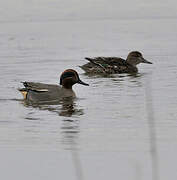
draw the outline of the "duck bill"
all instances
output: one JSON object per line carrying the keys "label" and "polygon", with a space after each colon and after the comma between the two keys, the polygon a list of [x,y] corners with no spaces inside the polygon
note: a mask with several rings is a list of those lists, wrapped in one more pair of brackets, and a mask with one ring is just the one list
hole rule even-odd
{"label": "duck bill", "polygon": [[153,64],[153,63],[146,60],[147,59],[142,58],[142,62],[141,60],[142,63]]}
{"label": "duck bill", "polygon": [[90,85],[84,82],[79,79],[77,83],[80,84],[87,86],[88,86]]}

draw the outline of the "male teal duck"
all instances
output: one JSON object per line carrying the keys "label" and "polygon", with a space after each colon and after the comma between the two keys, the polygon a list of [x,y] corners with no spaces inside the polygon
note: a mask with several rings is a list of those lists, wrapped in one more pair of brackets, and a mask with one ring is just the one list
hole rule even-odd
{"label": "male teal duck", "polygon": [[60,85],[50,84],[39,83],[33,82],[22,82],[25,87],[18,90],[22,93],[22,94],[25,100],[36,103],[43,102],[48,102],[61,100],[62,98],[71,97],[75,97],[75,94],[73,90],[72,91],[72,86],[77,83],[80,84],[87,86],[88,86],[88,84],[81,81],[78,74],[75,70],[71,69],[67,69],[61,74],[60,79]]}
{"label": "male teal duck", "polygon": [[141,63],[153,64],[152,63],[152,62],[147,61],[140,52],[136,51],[133,51],[129,53],[126,60],[123,59],[118,57],[98,57],[90,58],[86,57],[85,60],[86,58],[89,62],[88,63],[78,67],[82,68],[87,74],[106,74],[125,73],[136,73],[138,72],[138,68],[136,66]]}

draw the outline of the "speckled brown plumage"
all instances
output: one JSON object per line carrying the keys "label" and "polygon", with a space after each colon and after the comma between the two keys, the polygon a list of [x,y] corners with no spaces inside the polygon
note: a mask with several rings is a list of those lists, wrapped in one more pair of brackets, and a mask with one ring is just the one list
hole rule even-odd
{"label": "speckled brown plumage", "polygon": [[80,66],[87,74],[108,74],[125,73],[134,73],[138,72],[138,68],[135,66],[140,63],[145,63],[152,64],[152,63],[144,59],[141,53],[137,51],[133,51],[129,53],[126,60],[123,59],[118,57],[102,57],[88,58],[84,58],[87,59],[89,62],[87,64]]}

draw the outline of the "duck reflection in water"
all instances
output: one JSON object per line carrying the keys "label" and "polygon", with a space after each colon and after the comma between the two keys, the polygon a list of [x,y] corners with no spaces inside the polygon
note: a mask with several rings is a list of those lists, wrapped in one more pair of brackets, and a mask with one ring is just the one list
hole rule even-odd
{"label": "duck reflection in water", "polygon": [[71,153],[71,162],[73,165],[73,166],[75,173],[75,178],[79,180],[83,180],[84,178],[83,169],[81,161],[80,152],[79,140],[80,130],[80,121],[77,117],[77,119],[73,118],[67,118],[62,121],[61,132],[62,136],[62,140],[63,148]]}
{"label": "duck reflection in water", "polygon": [[82,108],[78,108],[78,107],[75,101],[77,100],[76,98],[68,97],[63,99],[59,101],[53,101],[42,103],[30,103],[29,101],[23,100],[22,99],[22,104],[27,107],[39,108],[37,109],[42,110],[48,110],[48,111],[57,113],[60,116],[70,117],[73,116],[79,116],[84,114],[84,112]]}
{"label": "duck reflection in water", "polygon": [[61,108],[59,112],[58,112],[60,116],[70,117],[74,115],[77,116],[83,115],[84,114],[83,109],[79,109],[76,104],[76,101],[75,103],[73,98],[66,98],[64,99],[63,99]]}
{"label": "duck reflection in water", "polygon": [[[28,107],[38,108],[40,110],[47,110],[51,112],[57,113],[59,116],[63,116],[63,118],[61,128],[61,132],[62,142],[63,148],[71,153],[71,162],[73,165],[75,173],[76,179],[80,180],[84,179],[83,176],[83,168],[81,162],[79,151],[79,146],[78,142],[80,131],[80,121],[78,118],[74,118],[74,116],[79,117],[79,116],[84,114],[83,109],[79,109],[77,106],[76,102],[77,102],[75,98],[67,97],[69,98],[64,98],[60,101],[56,102],[50,102],[41,104],[30,104],[29,101],[24,100],[22,101],[25,106]],[[30,120],[34,120],[36,119],[30,118]]]}

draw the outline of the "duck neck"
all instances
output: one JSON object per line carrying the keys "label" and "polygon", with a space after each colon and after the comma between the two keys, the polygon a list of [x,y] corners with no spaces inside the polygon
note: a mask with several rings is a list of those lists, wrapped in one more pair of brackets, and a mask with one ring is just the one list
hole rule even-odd
{"label": "duck neck", "polygon": [[66,84],[62,85],[62,87],[68,90],[72,90],[72,85],[68,83],[69,84]]}
{"label": "duck neck", "polygon": [[69,79],[64,79],[62,85],[62,87],[66,88],[64,89],[68,89],[72,90],[72,86],[76,83],[73,82],[73,79],[71,79],[67,78]]}
{"label": "duck neck", "polygon": [[131,66],[136,67],[137,64],[135,62],[133,58],[131,58],[127,57],[126,62],[131,65]]}

